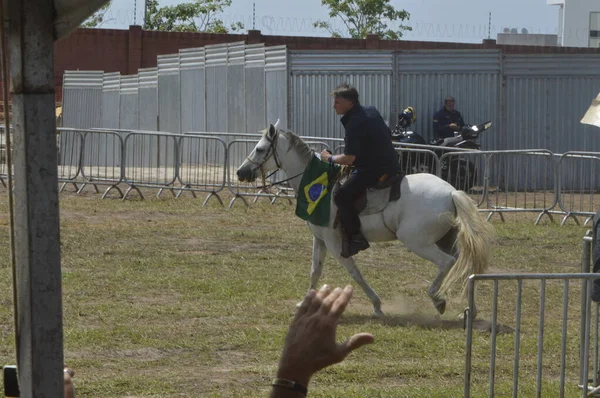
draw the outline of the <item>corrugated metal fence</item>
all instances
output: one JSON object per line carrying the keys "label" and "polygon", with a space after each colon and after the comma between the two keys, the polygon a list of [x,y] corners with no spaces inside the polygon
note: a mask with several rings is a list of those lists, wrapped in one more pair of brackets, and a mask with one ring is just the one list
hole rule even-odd
{"label": "corrugated metal fence", "polygon": [[64,78],[64,127],[157,130],[178,134],[193,131],[255,133],[280,118],[281,127],[305,136],[339,138],[344,135],[328,93],[341,82],[348,82],[359,88],[362,103],[376,106],[391,126],[395,125],[398,112],[409,105],[416,108],[418,117],[413,129],[428,139],[433,136],[431,119],[446,95],[453,95],[467,123],[478,123],[489,120],[495,124],[479,138],[484,150],[506,150],[540,148],[560,153],[572,151],[600,152],[600,143],[593,128],[578,122],[600,88],[600,55],[503,55],[500,50],[336,51],[290,51],[284,46],[266,47],[262,44],[248,45],[238,42],[183,50],[177,54],[158,56],[158,68],[140,70],[138,75],[121,76],[117,73],[87,72],[66,72]]}
{"label": "corrugated metal fence", "polygon": [[342,138],[344,134],[339,119],[333,110],[331,98],[328,94],[343,81],[353,85],[359,90],[362,103],[377,106],[385,120],[391,121],[393,112],[392,104],[393,66],[394,53],[384,51],[346,51],[340,52],[322,51],[297,51],[290,54],[291,78],[291,104],[290,108],[292,129],[300,135],[319,137]]}

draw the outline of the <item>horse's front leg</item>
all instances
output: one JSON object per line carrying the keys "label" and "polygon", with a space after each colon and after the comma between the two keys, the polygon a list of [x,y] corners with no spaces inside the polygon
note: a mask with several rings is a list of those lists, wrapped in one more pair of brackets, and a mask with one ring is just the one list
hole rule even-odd
{"label": "horse's front leg", "polygon": [[[311,271],[310,278],[310,284],[309,289],[318,289],[318,282],[320,278],[322,273],[323,263],[327,252],[325,242],[313,235],[313,250]],[[297,304],[298,308],[302,303],[302,301]]]}
{"label": "horse's front leg", "polygon": [[372,303],[373,307],[373,312],[375,316],[382,316],[384,315],[381,309],[381,301],[379,297],[376,293],[364,279],[353,258],[345,258],[341,257],[341,237],[325,242],[328,250],[349,273],[353,279],[362,289]]}
{"label": "horse's front leg", "polygon": [[318,288],[318,282],[321,276],[323,267],[323,263],[327,252],[325,242],[313,235],[313,251],[309,290]]}

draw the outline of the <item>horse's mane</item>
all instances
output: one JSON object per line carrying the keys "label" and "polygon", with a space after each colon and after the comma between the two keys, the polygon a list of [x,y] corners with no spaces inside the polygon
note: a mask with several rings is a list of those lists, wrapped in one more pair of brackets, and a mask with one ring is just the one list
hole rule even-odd
{"label": "horse's mane", "polygon": [[299,137],[291,131],[280,131],[285,138],[289,140],[290,144],[290,149],[295,148],[301,156],[305,157],[306,156],[312,156],[313,150]]}
{"label": "horse's mane", "polygon": [[[305,160],[310,161],[314,151],[298,136],[294,133],[290,131],[285,131],[278,128],[278,132],[281,134],[289,141],[290,145],[288,152],[293,149],[297,150],[301,157],[306,158]],[[263,135],[266,135],[268,133],[268,129],[263,130]]]}

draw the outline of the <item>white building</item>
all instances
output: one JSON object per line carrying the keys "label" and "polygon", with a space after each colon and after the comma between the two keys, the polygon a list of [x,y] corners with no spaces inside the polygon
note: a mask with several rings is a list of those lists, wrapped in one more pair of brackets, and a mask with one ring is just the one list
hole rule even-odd
{"label": "white building", "polygon": [[592,47],[596,48],[600,47],[600,0],[547,0],[547,4],[559,6],[558,43],[559,46],[575,47]]}

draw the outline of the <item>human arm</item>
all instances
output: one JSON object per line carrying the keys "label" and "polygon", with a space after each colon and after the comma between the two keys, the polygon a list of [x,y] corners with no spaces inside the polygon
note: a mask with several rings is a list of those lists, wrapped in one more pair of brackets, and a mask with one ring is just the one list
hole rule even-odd
{"label": "human arm", "polygon": [[75,398],[75,392],[73,383],[72,378],[73,378],[75,373],[72,369],[68,368],[65,367],[64,370],[63,374],[64,378],[64,398]]}
{"label": "human arm", "polygon": [[[328,152],[324,150],[319,154],[321,155],[321,159],[326,162],[330,162],[335,164],[348,165],[352,165],[354,162],[356,157],[353,155],[348,155],[344,154],[338,155],[333,155]],[[330,160],[333,159],[332,161]]]}
{"label": "human arm", "polygon": [[[374,339],[373,335],[366,333],[358,333],[342,343],[336,343],[336,331],[339,320],[347,305],[353,293],[352,286],[347,286],[343,289],[337,288],[332,290],[325,284],[318,292],[312,290],[306,295],[293,320],[286,336],[284,346],[276,376],[277,378],[296,382],[307,387],[313,374],[324,368],[344,360],[350,352],[366,344],[372,343]],[[302,398],[305,394],[283,387],[273,386],[270,398]]]}
{"label": "human arm", "polygon": [[464,127],[465,124],[461,114],[457,111],[454,111],[454,115],[452,117],[453,122],[449,124],[449,126],[452,130],[453,131],[460,131],[462,127]]}

